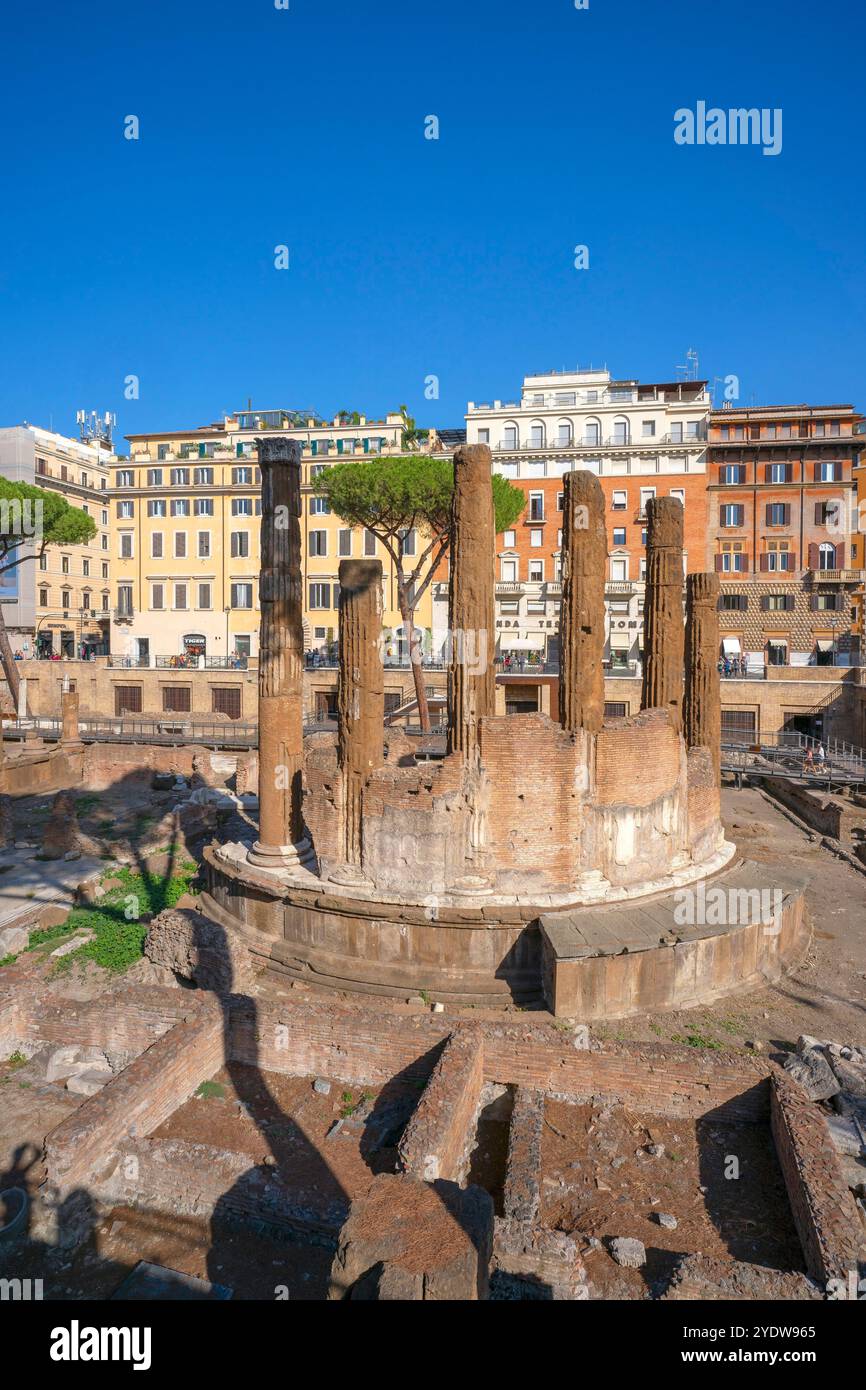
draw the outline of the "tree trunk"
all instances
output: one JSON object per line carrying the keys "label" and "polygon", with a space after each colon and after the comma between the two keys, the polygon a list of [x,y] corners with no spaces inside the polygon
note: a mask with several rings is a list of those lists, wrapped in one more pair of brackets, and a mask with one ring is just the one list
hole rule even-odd
{"label": "tree trunk", "polygon": [[14,709],[14,715],[17,716],[19,708],[20,680],[17,661],[15,661],[8,635],[2,604],[0,604],[0,661],[10,692]]}
{"label": "tree trunk", "polygon": [[415,643],[414,611],[409,605],[406,595],[405,586],[398,578],[398,602],[405,634],[408,644],[421,729],[425,733],[430,731],[430,719],[420,651],[416,652]]}

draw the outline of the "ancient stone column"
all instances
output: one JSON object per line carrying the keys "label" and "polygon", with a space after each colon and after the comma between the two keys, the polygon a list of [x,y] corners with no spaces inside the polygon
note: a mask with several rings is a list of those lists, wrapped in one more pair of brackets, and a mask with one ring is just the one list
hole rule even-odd
{"label": "ancient stone column", "polygon": [[449,616],[450,662],[448,681],[448,753],[460,753],[466,762],[474,762],[478,755],[479,719],[495,714],[495,529],[490,448],[485,444],[463,445],[454,454],[454,490],[451,515]]}
{"label": "ancient stone column", "polygon": [[304,829],[302,813],[303,757],[303,649],[301,539],[300,527],[301,495],[300,445],[295,441],[274,437],[257,440],[262,482],[259,685],[259,838],[247,856],[252,864],[278,869],[315,863]]}
{"label": "ancient stone column", "polygon": [[343,773],[346,864],[360,867],[362,856],[362,803],[364,783],[370,772],[382,764],[384,756],[384,674],[381,647],[383,605],[381,560],[347,559],[340,562],[338,726],[338,760]]}
{"label": "ancient stone column", "polygon": [[647,505],[647,560],[644,623],[644,656],[641,709],[664,708],[670,711],[675,729],[682,726],[684,640],[682,595],[683,587],[683,505],[676,497],[652,498]]}
{"label": "ancient stone column", "polygon": [[607,561],[607,542],[604,494],[598,478],[588,470],[565,474],[562,531],[562,594],[560,614],[560,655],[559,718],[563,727],[572,732],[582,728],[591,733],[598,733],[603,725],[604,709],[603,651],[605,639],[605,613],[604,596]]}
{"label": "ancient stone column", "polygon": [[718,666],[719,636],[718,603],[720,586],[718,574],[709,572],[690,574],[686,580],[687,604],[685,651],[684,732],[687,747],[707,747],[711,753],[717,781],[720,781],[720,750],[721,726],[720,681]]}
{"label": "ancient stone column", "polygon": [[62,721],[61,740],[63,744],[76,744],[80,742],[79,733],[79,696],[77,692],[63,690],[61,694],[61,713]]}

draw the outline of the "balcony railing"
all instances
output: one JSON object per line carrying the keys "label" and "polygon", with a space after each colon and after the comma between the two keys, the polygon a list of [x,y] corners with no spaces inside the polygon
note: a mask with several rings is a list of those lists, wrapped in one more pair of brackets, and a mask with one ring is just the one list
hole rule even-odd
{"label": "balcony railing", "polygon": [[501,442],[495,445],[493,452],[553,452],[571,450],[602,450],[628,448],[639,450],[661,445],[668,445],[676,447],[697,446],[706,443],[706,433],[676,437],[671,434],[622,438],[618,436],[594,438],[583,436],[575,439],[534,442],[530,439],[515,443]]}
{"label": "balcony railing", "polygon": [[135,614],[133,607],[120,607],[114,609],[114,620],[117,622],[129,622],[133,621]]}

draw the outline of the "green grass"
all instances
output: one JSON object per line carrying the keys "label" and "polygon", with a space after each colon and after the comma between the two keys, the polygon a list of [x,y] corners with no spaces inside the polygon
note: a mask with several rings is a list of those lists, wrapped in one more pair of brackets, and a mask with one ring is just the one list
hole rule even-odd
{"label": "green grass", "polygon": [[705,1035],[699,1032],[694,1032],[686,1035],[678,1034],[672,1035],[672,1041],[676,1043],[684,1043],[694,1048],[710,1050],[722,1050],[722,1044],[716,1040]]}
{"label": "green grass", "polygon": [[7,1064],[12,1067],[18,1067],[24,1065],[27,1059],[20,1050],[16,1050],[7,1058]]}
{"label": "green grass", "polygon": [[195,1093],[198,1097],[205,1099],[220,1099],[224,1097],[225,1093],[225,1088],[221,1083],[210,1081],[205,1081],[200,1084]]}
{"label": "green grass", "polygon": [[[112,869],[105,877],[119,881],[96,904],[74,909],[61,930],[67,935],[79,930],[94,931],[94,938],[58,961],[55,967],[56,973],[64,973],[75,963],[91,960],[102,967],[119,974],[141,958],[148,925],[142,918],[149,918],[174,905],[188,890],[198,868],[188,860],[169,880],[156,874],[136,872],[127,866]],[[31,948],[35,937],[42,933],[31,933]],[[133,914],[127,918],[127,909]]]}

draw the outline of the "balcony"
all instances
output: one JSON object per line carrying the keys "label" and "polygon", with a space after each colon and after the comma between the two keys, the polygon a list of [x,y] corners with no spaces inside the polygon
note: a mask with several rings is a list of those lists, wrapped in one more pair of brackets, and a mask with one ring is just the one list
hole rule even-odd
{"label": "balcony", "polygon": [[133,622],[135,615],[135,610],[131,607],[123,607],[113,609],[113,617],[115,622]]}
{"label": "balcony", "polygon": [[495,584],[495,593],[497,597],[520,597],[525,591],[525,583],[517,581],[497,581]]}
{"label": "balcony", "polygon": [[813,582],[832,582],[848,584],[859,584],[863,582],[866,571],[859,569],[819,569],[807,571]]}

